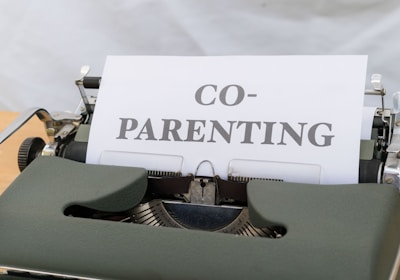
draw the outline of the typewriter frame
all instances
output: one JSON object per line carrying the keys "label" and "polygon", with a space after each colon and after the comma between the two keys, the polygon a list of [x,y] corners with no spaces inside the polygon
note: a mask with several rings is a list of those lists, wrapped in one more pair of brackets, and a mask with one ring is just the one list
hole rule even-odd
{"label": "typewriter frame", "polygon": [[[49,143],[42,142],[35,138],[29,139],[20,147],[19,164],[22,171],[40,155],[70,159],[79,162],[85,161],[90,125],[95,104],[95,97],[87,95],[85,88],[98,88],[101,82],[101,77],[87,77],[89,67],[83,67],[81,72],[82,76],[75,82],[81,94],[82,100],[75,113],[50,113],[46,110],[41,108],[34,108],[24,113],[8,128],[1,134],[0,143],[4,141],[15,131],[33,116],[37,116],[45,125],[46,132],[49,138]],[[368,176],[360,176],[360,183],[392,184],[400,190],[400,127],[399,114],[384,107],[383,98],[386,93],[381,85],[379,77],[373,76],[372,83],[375,89],[366,91],[366,93],[381,96],[382,100],[382,107],[376,111],[373,132],[372,141],[362,144],[362,160],[367,171]],[[225,183],[215,176],[211,178],[200,178],[194,175],[186,178],[179,174],[149,173],[148,174],[149,181],[153,181],[158,192],[162,188],[171,184],[167,183],[160,187],[156,184],[166,180],[186,180],[185,184],[192,182],[195,190],[204,190],[201,184],[210,184],[214,193],[217,187],[221,187]],[[73,275],[19,268],[6,267],[9,272],[23,272],[40,277],[44,275],[51,275],[55,277],[61,277],[85,279],[97,279],[84,276],[77,277]],[[223,198],[225,204],[238,203],[247,194],[243,192],[243,187],[252,179],[244,177],[244,181],[229,181],[228,184],[236,184],[240,190],[238,196]],[[100,212],[92,212],[83,215],[80,208],[69,208],[65,214],[76,217],[92,218]],[[268,237],[277,238],[284,236],[286,229],[277,225],[268,226],[269,233]],[[186,191],[175,191],[167,192],[167,195],[184,201],[191,200]],[[264,225],[263,218],[259,216],[260,222],[255,218],[257,224]],[[400,263],[400,256],[396,257],[395,265]],[[194,196],[194,201],[199,202],[199,197]],[[205,204],[212,205],[212,201]],[[176,197],[177,193],[182,197]],[[255,181],[250,184],[257,184]],[[371,173],[375,174],[369,177]]]}

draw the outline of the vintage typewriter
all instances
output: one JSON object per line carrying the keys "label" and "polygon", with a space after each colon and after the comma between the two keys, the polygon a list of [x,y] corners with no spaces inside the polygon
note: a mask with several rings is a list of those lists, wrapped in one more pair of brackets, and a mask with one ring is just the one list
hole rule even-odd
{"label": "vintage typewriter", "polygon": [[44,124],[49,140],[34,137],[26,139],[19,149],[18,164],[22,173],[0,198],[0,265],[3,269],[2,279],[245,279],[399,279],[400,211],[399,177],[400,167],[400,115],[398,110],[385,108],[383,100],[385,91],[377,74],[371,76],[372,88],[365,93],[382,97],[382,106],[375,112],[371,140],[361,140],[359,184],[330,186],[290,183],[274,179],[241,178],[231,177],[225,180],[215,176],[205,177],[147,170],[140,168],[84,164],[92,116],[95,109],[96,95],[91,93],[100,87],[101,77],[87,77],[89,67],[83,66],[76,84],[83,100],[74,113],[61,112],[51,113],[41,108],[34,108],[24,113],[0,135],[0,143],[4,141],[30,118],[36,115]]}

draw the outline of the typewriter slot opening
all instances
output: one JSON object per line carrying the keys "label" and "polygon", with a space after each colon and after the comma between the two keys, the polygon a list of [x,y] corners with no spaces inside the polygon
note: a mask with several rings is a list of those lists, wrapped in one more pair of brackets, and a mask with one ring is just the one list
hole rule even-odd
{"label": "typewriter slot opening", "polygon": [[105,212],[78,205],[72,205],[65,209],[64,214],[67,216],[111,221],[138,224],[146,226],[165,227],[170,227],[185,230],[198,230],[212,232],[232,234],[240,236],[278,238],[283,237],[287,232],[286,228],[280,225],[276,225],[265,227],[257,227],[252,224],[249,215],[246,198],[246,182],[237,182],[222,180],[219,178],[206,178],[209,182],[216,183],[218,182],[224,192],[216,194],[217,199],[215,204],[203,203],[195,198],[194,202],[188,202],[188,196],[191,184],[196,179],[200,179],[193,176],[176,176],[170,177],[149,177],[148,182],[148,190],[142,202],[123,212]]}

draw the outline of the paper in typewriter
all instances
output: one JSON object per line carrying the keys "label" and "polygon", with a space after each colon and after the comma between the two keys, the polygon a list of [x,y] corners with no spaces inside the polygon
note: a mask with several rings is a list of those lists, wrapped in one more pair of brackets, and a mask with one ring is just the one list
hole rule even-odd
{"label": "paper in typewriter", "polygon": [[294,182],[330,184],[358,183],[359,150],[367,60],[367,56],[243,56],[197,57],[129,56],[109,56],[106,61],[90,133],[87,157],[87,163],[144,167],[149,170],[175,172],[205,176],[218,175],[223,178],[230,176],[264,178]]}

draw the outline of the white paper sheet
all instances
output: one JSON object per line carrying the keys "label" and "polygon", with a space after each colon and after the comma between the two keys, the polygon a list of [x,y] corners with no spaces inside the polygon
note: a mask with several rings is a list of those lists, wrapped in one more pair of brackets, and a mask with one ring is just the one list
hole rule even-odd
{"label": "white paper sheet", "polygon": [[[295,181],[301,174],[302,182],[330,184],[358,183],[359,150],[367,56],[241,56],[209,57],[111,56],[107,58],[90,133],[87,163],[141,166],[151,170],[176,171],[210,176],[214,172],[225,179],[228,175],[240,176],[267,177],[275,173],[287,181]],[[249,170],[236,170],[245,161],[253,167]],[[207,164],[199,164],[204,161],[212,162],[212,168]],[[311,170],[309,179],[303,170]],[[295,166],[309,166],[304,169]]]}
{"label": "white paper sheet", "polygon": [[361,139],[364,140],[370,140],[372,131],[373,121],[377,107],[364,107],[363,110],[362,124],[361,135]]}

